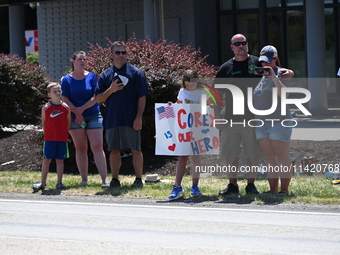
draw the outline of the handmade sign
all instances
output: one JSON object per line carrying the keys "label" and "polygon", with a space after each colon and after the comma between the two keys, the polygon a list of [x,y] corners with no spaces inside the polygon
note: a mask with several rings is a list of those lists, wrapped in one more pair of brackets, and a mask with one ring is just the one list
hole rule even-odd
{"label": "handmade sign", "polygon": [[219,135],[219,130],[214,126],[214,112],[212,108],[208,107],[207,108],[206,114],[202,114],[202,106],[199,104],[172,104],[172,105],[156,103],[155,106],[156,142],[156,155],[171,155],[175,156],[186,155],[218,155],[220,142]]}

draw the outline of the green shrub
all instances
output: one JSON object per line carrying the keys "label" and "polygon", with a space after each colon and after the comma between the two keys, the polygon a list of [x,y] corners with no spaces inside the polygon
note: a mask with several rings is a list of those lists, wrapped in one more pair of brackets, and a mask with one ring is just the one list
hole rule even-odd
{"label": "green shrub", "polygon": [[[137,40],[135,37],[131,37],[126,43],[128,55],[128,62],[132,65],[136,66],[144,72],[149,88],[151,94],[148,96],[144,115],[142,139],[143,147],[153,148],[155,143],[154,139],[152,139],[155,135],[154,108],[154,103],[165,103],[169,101],[175,102],[178,92],[180,88],[182,75],[185,70],[192,69],[198,72],[200,76],[211,80],[215,75],[217,68],[208,64],[206,60],[207,56],[201,57],[201,50],[195,50],[189,45],[183,47],[179,44],[162,40],[153,43],[148,39]],[[96,45],[90,44],[90,49],[87,55],[88,65],[88,71],[94,72],[98,75],[103,71],[113,65],[110,49],[111,41],[107,38],[108,42],[107,47],[103,47],[97,44]]]}
{"label": "green shrub", "polygon": [[30,52],[26,53],[26,60],[27,62],[32,64],[39,65],[39,53],[37,52]]}
{"label": "green shrub", "polygon": [[15,55],[0,54],[0,98],[2,99],[0,111],[0,125],[4,127],[13,125],[14,124],[36,124],[40,115],[41,109],[40,107],[46,99],[46,95],[45,88],[48,82],[46,78],[44,69],[40,66],[26,62],[26,61]]}

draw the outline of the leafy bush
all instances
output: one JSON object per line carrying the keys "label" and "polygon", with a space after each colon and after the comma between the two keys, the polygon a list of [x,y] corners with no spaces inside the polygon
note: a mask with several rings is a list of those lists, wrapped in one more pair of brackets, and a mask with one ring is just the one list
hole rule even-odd
{"label": "leafy bush", "polygon": [[[144,71],[151,95],[147,97],[147,102],[144,114],[143,132],[142,141],[144,147],[153,148],[155,143],[152,138],[155,136],[154,103],[165,103],[169,101],[176,101],[177,95],[181,85],[182,74],[185,70],[192,69],[198,72],[200,76],[208,79],[212,79],[217,71],[216,67],[208,64],[206,60],[207,56],[201,57],[201,50],[195,50],[189,45],[183,47],[179,44],[164,40],[160,40],[154,43],[149,39],[144,39],[138,40],[132,36],[126,43],[128,58],[129,63]],[[97,44],[96,45],[90,44],[90,49],[87,55],[88,65],[88,70],[98,75],[103,71],[113,65],[110,47],[112,41],[108,40],[107,47],[103,47]]]}
{"label": "leafy bush", "polygon": [[37,52],[29,52],[27,53],[26,54],[26,61],[32,64],[34,64],[38,65],[39,63],[39,53]]}
{"label": "leafy bush", "polygon": [[46,78],[44,69],[40,66],[28,63],[16,55],[12,55],[0,54],[0,98],[2,99],[0,111],[0,125],[4,127],[14,124],[36,124],[41,111],[40,107],[46,99],[45,94],[46,96],[45,88],[48,82]]}

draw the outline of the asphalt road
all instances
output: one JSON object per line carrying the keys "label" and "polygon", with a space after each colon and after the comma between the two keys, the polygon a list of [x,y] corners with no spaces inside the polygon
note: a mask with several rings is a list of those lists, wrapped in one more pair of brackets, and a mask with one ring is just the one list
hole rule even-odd
{"label": "asphalt road", "polygon": [[339,221],[340,213],[298,211],[264,210],[245,208],[211,208],[169,205],[160,206],[149,204],[98,203],[48,199],[30,200],[0,198],[0,249],[2,254],[135,254],[286,254],[338,254],[337,246],[340,242],[340,228]]}

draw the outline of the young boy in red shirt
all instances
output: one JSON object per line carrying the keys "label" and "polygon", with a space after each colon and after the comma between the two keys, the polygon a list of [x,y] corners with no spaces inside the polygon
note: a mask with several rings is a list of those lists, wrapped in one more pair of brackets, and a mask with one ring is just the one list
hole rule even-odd
{"label": "young boy in red shirt", "polygon": [[62,178],[64,170],[64,159],[69,158],[68,145],[68,132],[71,122],[71,112],[69,106],[61,100],[62,94],[61,85],[55,82],[51,82],[47,87],[47,94],[50,99],[50,101],[43,106],[41,116],[43,132],[44,132],[44,140],[42,170],[42,174],[41,183],[33,184],[32,187],[35,192],[45,189],[47,176],[52,159],[56,159],[57,171],[57,180],[56,188],[66,188],[62,183]]}

